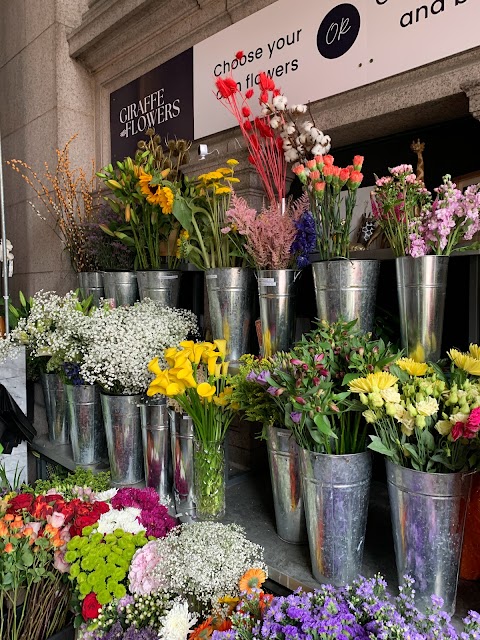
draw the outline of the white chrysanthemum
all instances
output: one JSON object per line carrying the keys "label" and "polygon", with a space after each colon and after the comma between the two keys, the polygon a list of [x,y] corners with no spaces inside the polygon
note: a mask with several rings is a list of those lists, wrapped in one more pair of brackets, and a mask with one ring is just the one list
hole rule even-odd
{"label": "white chrysanthemum", "polygon": [[163,619],[162,626],[159,637],[160,640],[187,640],[188,636],[195,625],[197,621],[196,615],[189,613],[187,602],[176,602]]}
{"label": "white chrysanthemum", "polygon": [[112,509],[108,512],[101,515],[98,521],[98,531],[103,534],[113,533],[115,530],[119,529],[134,534],[135,534],[146,530],[140,523],[138,519],[141,513],[141,510],[133,507],[128,507],[122,510]]}
{"label": "white chrysanthemum", "polygon": [[95,502],[96,501],[110,502],[113,497],[115,496],[119,489],[115,488],[111,488],[102,492],[95,493],[94,498]]}

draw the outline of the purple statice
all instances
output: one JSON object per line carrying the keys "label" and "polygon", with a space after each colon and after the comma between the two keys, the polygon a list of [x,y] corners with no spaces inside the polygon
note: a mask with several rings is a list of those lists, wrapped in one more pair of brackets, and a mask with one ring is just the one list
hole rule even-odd
{"label": "purple statice", "polygon": [[166,536],[168,532],[176,526],[176,520],[169,515],[167,507],[160,503],[158,493],[152,488],[139,489],[127,487],[119,490],[111,501],[112,507],[119,510],[129,507],[139,508],[141,512],[138,518],[140,522],[145,529],[148,537],[162,538]]}
{"label": "purple statice", "polygon": [[132,626],[123,634],[122,640],[158,640],[158,633],[151,627],[147,627],[140,629],[138,629]]}
{"label": "purple statice", "polygon": [[296,235],[290,249],[291,253],[296,255],[296,263],[298,268],[302,269],[309,265],[309,254],[315,250],[316,246],[316,236],[315,221],[310,211],[305,211],[298,220],[295,221]]}

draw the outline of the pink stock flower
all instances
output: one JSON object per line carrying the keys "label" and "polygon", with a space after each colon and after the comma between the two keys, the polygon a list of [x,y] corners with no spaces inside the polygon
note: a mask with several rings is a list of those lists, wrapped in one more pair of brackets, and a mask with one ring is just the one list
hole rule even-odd
{"label": "pink stock flower", "polygon": [[61,551],[56,551],[54,558],[54,567],[61,573],[65,573],[69,572],[70,564],[65,561],[65,550]]}
{"label": "pink stock flower", "polygon": [[59,528],[63,527],[65,520],[65,515],[61,513],[57,512],[54,511],[52,515],[48,516],[47,517],[47,522],[56,528]]}

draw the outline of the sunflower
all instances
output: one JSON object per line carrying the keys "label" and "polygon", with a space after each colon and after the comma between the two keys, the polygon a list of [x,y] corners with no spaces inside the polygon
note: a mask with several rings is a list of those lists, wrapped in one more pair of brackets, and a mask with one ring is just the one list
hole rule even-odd
{"label": "sunflower", "polygon": [[239,588],[241,592],[250,592],[254,589],[259,589],[266,580],[266,573],[261,569],[257,568],[253,568],[248,570],[241,578],[239,582]]}
{"label": "sunflower", "polygon": [[370,393],[375,391],[384,390],[394,386],[399,379],[389,373],[381,371],[383,372],[378,372],[369,374],[364,378],[358,378],[350,382],[349,385],[350,390],[355,393]]}
{"label": "sunflower", "polygon": [[140,192],[145,196],[147,201],[151,204],[161,204],[158,201],[158,191],[162,188],[157,185],[152,185],[153,175],[146,173],[142,168],[139,178]]}
{"label": "sunflower", "polygon": [[429,366],[425,363],[417,362],[410,358],[401,358],[394,363],[401,369],[405,371],[410,375],[415,376],[422,376],[426,374],[429,370]]}
{"label": "sunflower", "polygon": [[451,349],[447,354],[454,363],[458,368],[463,370],[472,375],[480,376],[480,360],[475,358],[470,355],[463,353],[455,349]]}
{"label": "sunflower", "polygon": [[157,202],[162,208],[162,212],[166,215],[172,213],[173,207],[174,195],[172,190],[168,187],[158,187],[156,196]]}

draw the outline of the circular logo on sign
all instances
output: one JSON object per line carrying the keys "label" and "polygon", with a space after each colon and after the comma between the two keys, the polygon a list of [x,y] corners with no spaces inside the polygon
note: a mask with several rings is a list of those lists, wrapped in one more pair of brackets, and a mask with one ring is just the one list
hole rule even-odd
{"label": "circular logo on sign", "polygon": [[357,38],[360,28],[361,21],[359,12],[355,6],[349,3],[345,3],[337,6],[328,13],[323,20],[319,28],[317,35],[317,47],[320,54],[327,59],[334,59],[342,56],[352,47]]}

